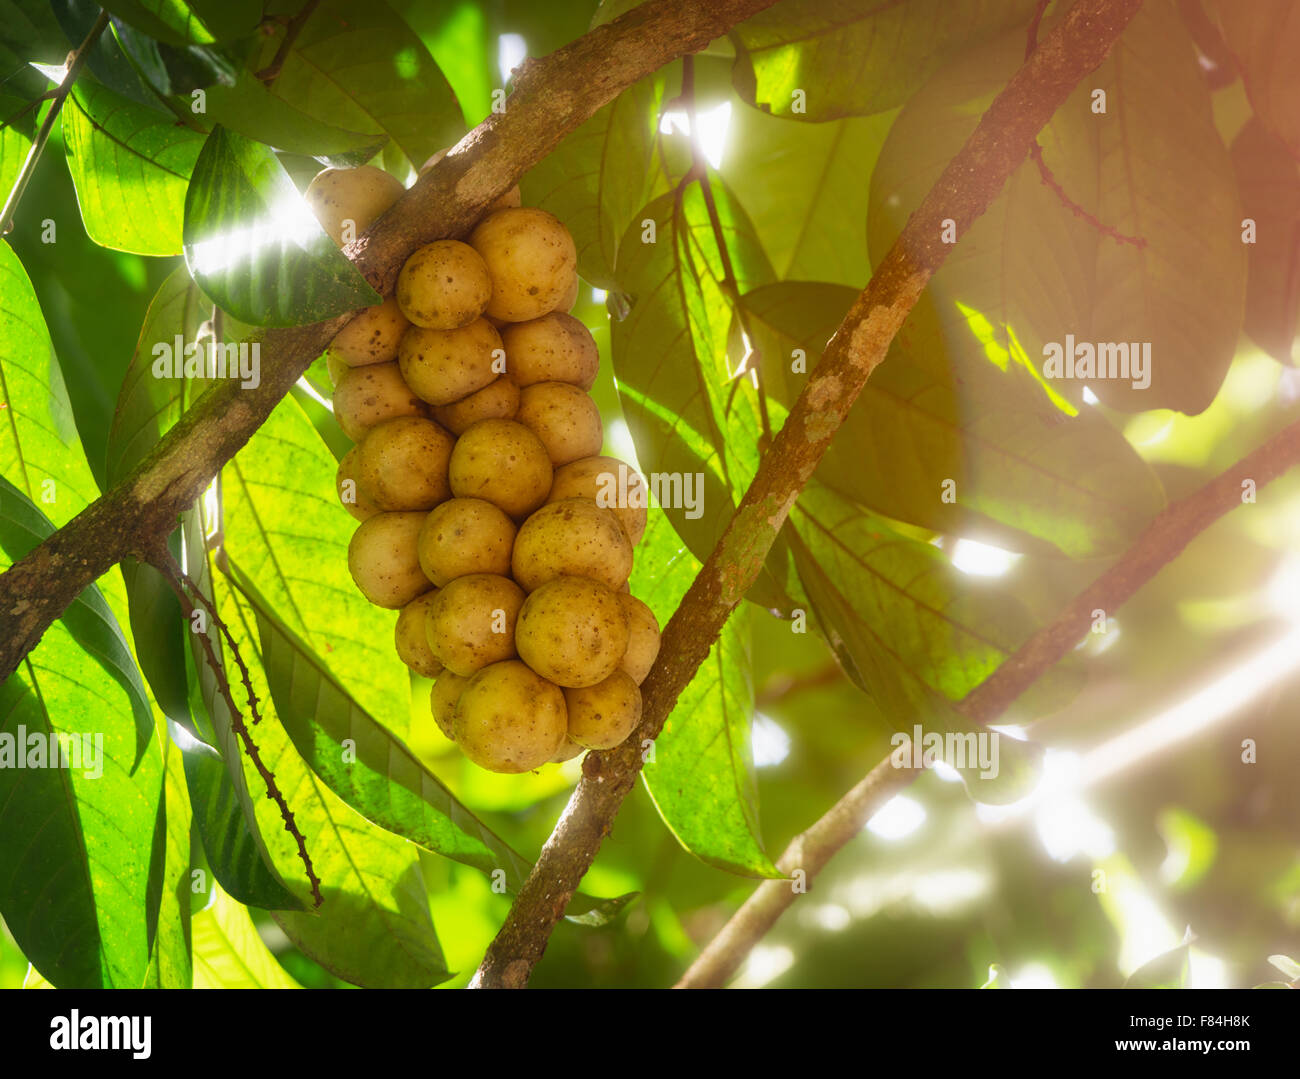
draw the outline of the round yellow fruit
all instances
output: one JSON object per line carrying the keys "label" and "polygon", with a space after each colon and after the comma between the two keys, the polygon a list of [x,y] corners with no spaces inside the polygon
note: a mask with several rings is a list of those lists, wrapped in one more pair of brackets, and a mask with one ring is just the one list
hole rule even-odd
{"label": "round yellow fruit", "polygon": [[622,743],[640,723],[642,712],[642,698],[636,682],[624,670],[616,670],[608,678],[592,686],[564,689],[568,720],[568,738],[581,746],[594,749],[610,749]]}
{"label": "round yellow fruit", "polygon": [[351,539],[348,552],[349,570],[360,591],[371,603],[384,608],[399,609],[430,589],[432,585],[420,568],[417,550],[417,538],[426,514],[422,512],[387,512],[377,514],[362,522]]}
{"label": "round yellow fruit", "polygon": [[396,363],[382,363],[349,369],[340,379],[333,395],[334,415],[345,434],[355,442],[360,442],[370,429],[387,420],[403,416],[427,416],[427,406],[404,381]]}
{"label": "round yellow fruit", "polygon": [[444,670],[438,677],[431,690],[430,699],[431,714],[438,727],[447,738],[454,741],[454,713],[461,694],[468,683],[469,679]]}
{"label": "round yellow fruit", "polygon": [[531,384],[522,390],[516,419],[536,433],[547,450],[553,466],[558,467],[576,460],[598,454],[603,442],[603,429],[598,406],[583,390],[568,383],[554,381]]}
{"label": "round yellow fruit", "polygon": [[507,359],[507,372],[520,387],[547,381],[567,382],[587,391],[595,384],[599,365],[599,352],[590,331],[577,319],[559,310],[534,320],[505,326],[501,333]]}
{"label": "round yellow fruit", "polygon": [[372,166],[363,166],[356,168],[327,168],[316,175],[307,188],[304,197],[323,228],[339,246],[344,246],[362,234],[400,198],[405,189],[400,181],[382,169]]}
{"label": "round yellow fruit", "polygon": [[450,462],[450,486],[456,497],[481,498],[494,504],[512,518],[522,519],[545,502],[551,486],[553,471],[545,447],[531,430],[512,420],[486,419],[471,425],[457,440]]}
{"label": "round yellow fruit", "polygon": [[620,663],[620,669],[625,671],[638,686],[645,680],[658,655],[661,641],[658,623],[651,609],[642,601],[626,593],[619,593],[618,599],[627,620],[629,631],[629,641],[627,649]]}
{"label": "round yellow fruit", "polygon": [[340,461],[336,474],[336,489],[341,503],[348,512],[359,521],[363,521],[380,512],[380,508],[362,491],[358,482],[357,466],[358,448],[353,446]]}
{"label": "round yellow fruit", "polygon": [[485,262],[471,246],[457,240],[439,240],[418,249],[408,258],[399,274],[395,295],[402,313],[414,325],[430,329],[449,330],[467,325],[481,316],[493,290]]}
{"label": "round yellow fruit", "polygon": [[568,499],[546,504],[531,515],[520,528],[514,544],[511,566],[514,578],[525,591],[531,592],[548,581],[561,576],[590,578],[615,591],[627,581],[632,569],[633,549],[616,516],[587,499]]}
{"label": "round yellow fruit", "polygon": [[540,675],[561,687],[576,688],[594,685],[605,680],[616,670],[626,650],[629,636],[627,623],[616,594],[606,586],[587,578],[558,577],[542,585],[530,594],[520,610],[515,629],[515,644],[521,659]]}
{"label": "round yellow fruit", "polygon": [[407,666],[418,674],[431,678],[437,678],[445,668],[429,648],[426,631],[426,617],[429,606],[436,597],[436,590],[431,590],[413,600],[402,608],[396,621],[394,633],[395,647],[399,657]]}
{"label": "round yellow fruit", "polygon": [[504,773],[519,773],[533,770],[550,761],[567,737],[566,708],[562,691],[518,661],[504,661],[487,666],[474,675],[461,693],[454,717],[454,738],[470,760],[488,770]]}
{"label": "round yellow fruit", "polygon": [[503,511],[489,502],[474,498],[454,498],[441,504],[429,514],[420,533],[418,545],[420,562],[424,572],[436,585],[444,586],[454,579],[472,574],[510,575],[511,569],[511,554],[516,534],[515,525]]}
{"label": "round yellow fruit", "polygon": [[606,456],[594,456],[567,463],[556,470],[547,502],[571,498],[589,499],[615,513],[634,547],[642,539],[647,523],[647,490],[644,480],[634,468],[615,458]]}
{"label": "round yellow fruit", "polygon": [[395,297],[391,297],[382,304],[366,309],[352,319],[332,340],[326,351],[327,363],[338,363],[353,367],[396,361],[398,354],[398,348],[402,335],[410,324],[399,308]]}
{"label": "round yellow fruit", "polygon": [[517,415],[520,399],[520,390],[507,375],[501,375],[483,388],[452,404],[436,406],[432,409],[434,417],[444,428],[459,436],[474,423],[484,419],[512,419]]}
{"label": "round yellow fruit", "polygon": [[465,326],[449,330],[429,329],[413,326],[405,333],[399,346],[398,359],[402,375],[416,396],[434,405],[447,405],[459,401],[494,382],[499,374],[502,343],[496,329],[484,319],[478,319]]}
{"label": "round yellow fruit", "polygon": [[576,757],[585,752],[585,748],[566,737],[557,751],[550,759],[549,763],[562,764]]}
{"label": "round yellow fruit", "polygon": [[524,592],[506,576],[487,574],[473,574],[455,578],[439,591],[428,612],[426,627],[429,645],[434,655],[453,673],[468,677],[487,665],[516,657],[515,630],[517,618],[524,600]]}
{"label": "round yellow fruit", "polygon": [[434,421],[418,417],[401,417],[380,423],[369,431],[357,448],[357,476],[359,485],[369,499],[383,511],[414,510],[429,510],[450,497],[448,466],[455,439]]}
{"label": "round yellow fruit", "polygon": [[576,247],[568,230],[557,218],[542,209],[521,207],[499,210],[485,217],[470,234],[469,242],[486,264],[492,282],[491,295],[486,307],[487,314],[511,322],[531,320],[555,310],[569,292],[576,274]]}
{"label": "round yellow fruit", "polygon": [[561,299],[555,309],[558,312],[562,312],[566,313],[570,312],[576,303],[580,289],[580,279],[575,275],[571,286],[569,290]]}

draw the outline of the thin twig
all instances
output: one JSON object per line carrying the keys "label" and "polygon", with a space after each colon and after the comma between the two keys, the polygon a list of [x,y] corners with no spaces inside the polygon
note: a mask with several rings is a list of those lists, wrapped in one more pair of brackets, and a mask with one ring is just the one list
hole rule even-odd
{"label": "thin twig", "polygon": [[53,93],[52,103],[30,148],[21,170],[0,214],[0,235],[6,235],[12,230],[15,211],[31,179],[65,101],[73,86],[93,47],[109,23],[108,12],[102,10],[85,39],[67,58],[64,77]]}
{"label": "thin twig", "polygon": [[[1087,635],[1097,609],[1113,614],[1141,587],[1215,521],[1242,504],[1242,481],[1253,480],[1256,491],[1300,463],[1300,425],[1298,421],[1188,496],[1164,509],[1114,564],[1072,600],[1051,623],[1039,630],[955,707],[967,717],[984,725],[992,722]],[[788,874],[798,867],[806,872],[805,885],[889,798],[919,774],[893,768],[887,756],[823,818],[793,840],[776,865]],[[718,988],[730,981],[751,949],[798,896],[784,881],[763,882],[694,961],[678,983],[677,988]],[[903,778],[895,784],[887,781],[890,772]],[[839,826],[848,819],[854,827]]]}
{"label": "thin twig", "polygon": [[41,104],[54,98],[58,92],[58,88],[56,87],[27,102],[18,110],[0,123],[0,131],[8,128],[28,112],[38,108]]}
{"label": "thin twig", "polygon": [[[205,632],[198,634],[205,657],[231,715],[231,724],[266,788],[268,797],[275,801],[285,826],[296,842],[300,859],[303,863],[317,909],[324,903],[320,881],[316,874],[303,834],[299,829],[294,815],[269,768],[264,763],[241,712],[235,702],[231,685],[209,634]],[[235,640],[213,604],[194,580],[187,575],[166,546],[162,544],[152,552],[149,560],[168,582],[181,604],[186,620],[191,622],[197,609],[193,599],[198,601],[222,632],[243,675],[254,720],[259,718],[255,695],[246,665]]]}
{"label": "thin twig", "polygon": [[270,64],[255,74],[269,89],[279,75],[292,47],[303,27],[319,5],[320,0],[307,0],[307,2],[287,24],[284,38]]}
{"label": "thin twig", "polygon": [[[1142,251],[1149,243],[1144,237],[1130,236],[1103,222],[1072,199],[1045,162],[1041,146],[1036,137],[1029,151],[1037,166],[1042,183],[1050,188],[1057,196],[1059,200],[1072,214],[1084,220],[1100,233],[1110,237],[1120,244],[1129,244]],[[1029,24],[1025,57],[1027,61],[1036,48],[1038,29],[1051,0],[1040,0]]]}

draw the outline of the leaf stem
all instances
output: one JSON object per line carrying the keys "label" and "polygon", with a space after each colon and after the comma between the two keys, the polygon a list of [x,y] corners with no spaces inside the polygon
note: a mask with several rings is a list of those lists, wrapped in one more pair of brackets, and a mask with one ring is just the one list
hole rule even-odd
{"label": "leaf stem", "polygon": [[64,78],[50,96],[52,103],[30,148],[21,170],[0,214],[0,235],[6,235],[12,230],[14,213],[31,179],[64,103],[88,57],[89,53],[109,23],[108,11],[102,10],[85,39],[66,59]]}
{"label": "leaf stem", "polygon": [[307,2],[287,24],[284,38],[270,64],[256,73],[256,77],[264,83],[268,89],[279,75],[296,39],[305,24],[318,7],[320,0],[307,0]]}

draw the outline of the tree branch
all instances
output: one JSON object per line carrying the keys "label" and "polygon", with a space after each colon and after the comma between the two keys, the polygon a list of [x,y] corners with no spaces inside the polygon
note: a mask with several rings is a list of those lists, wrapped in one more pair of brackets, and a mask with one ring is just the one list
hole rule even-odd
{"label": "tree branch", "polygon": [[[1242,503],[1243,481],[1252,480],[1257,490],[1300,463],[1300,425],[1298,421],[1187,497],[1164,509],[1115,563],[1065,607],[1053,622],[1042,628],[956,706],[966,716],[985,725],[997,718],[1033,683],[1087,636],[1098,608],[1110,616],[1211,524]],[[804,870],[806,885],[892,795],[919,775],[918,771],[894,768],[887,756],[822,818],[792,841],[776,864],[788,874],[798,867]],[[693,962],[676,988],[718,988],[728,983],[759,938],[766,934],[797,896],[786,881],[764,881]]]}
{"label": "tree branch", "polygon": [[953,218],[961,235],[985,211],[1026,156],[1037,135],[1083,77],[1100,65],[1142,0],[1079,0],[1034,52],[990,106],[971,135],[918,208],[829,343],[718,544],[665,629],[659,659],[643,686],[643,724],[620,747],[584,757],[583,776],[471,984],[477,987],[524,987],[551,934],[641,769],[641,741],[657,737],[680,692],[688,685],[730,614],[755,579],[789,511],[866,382],[931,277],[952,248],[941,240],[942,221]]}
{"label": "tree branch", "polygon": [[[774,0],[651,0],[542,59],[528,60],[519,68],[504,112],[488,117],[422,178],[366,233],[345,250],[382,295],[390,295],[403,262],[416,247],[467,231],[486,205],[509,188],[574,129],[626,87],[684,53],[695,52]],[[144,559],[175,526],[178,515],[198,498],[224,463],[242,447],[350,317],[346,316],[308,326],[264,331],[257,336],[263,355],[263,381],[247,391],[234,380],[209,388],[131,474],[0,576],[0,682],[7,678],[48,627],[83,589],[127,555]]]}

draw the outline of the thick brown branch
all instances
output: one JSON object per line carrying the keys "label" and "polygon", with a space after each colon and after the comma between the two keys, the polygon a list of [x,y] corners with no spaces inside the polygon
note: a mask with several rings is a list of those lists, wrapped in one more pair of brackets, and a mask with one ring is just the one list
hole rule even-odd
{"label": "thick brown branch", "polygon": [[[519,70],[505,110],[483,122],[346,251],[381,294],[389,295],[405,258],[418,246],[466,231],[487,204],[510,187],[564,137],[627,86],[682,54],[699,50],[747,17],[775,0],[650,0],[545,58],[527,61]],[[242,447],[349,317],[310,326],[266,331],[259,336],[263,377],[259,387],[244,390],[234,380],[209,389],[149,455],[123,481],[0,576],[0,682],[8,677],[53,621],[84,588],[126,556],[147,557],[224,464]]]}
{"label": "thick brown branch", "polygon": [[[1243,503],[1243,482],[1252,481],[1256,490],[1300,463],[1300,423],[1295,423],[1185,499],[1173,503],[1158,515],[1120,559],[1083,591],[1048,625],[1041,629],[957,705],[960,712],[981,723],[993,722],[1031,685],[1077,645],[1090,631],[1096,609],[1113,614],[1164,566],[1173,561],[1188,543],[1221,517]],[[793,840],[776,865],[784,870],[805,869],[807,884],[889,798],[920,773],[893,767],[886,757],[825,816]],[[728,983],[752,948],[797,897],[786,881],[767,881],[760,885],[690,966],[677,988],[717,988]]]}
{"label": "thick brown branch", "polygon": [[985,210],[1026,156],[1037,135],[1083,77],[1099,65],[1140,5],[1140,0],[1079,0],[995,99],[968,140],[918,208],[829,343],[724,534],[665,629],[660,658],[643,686],[644,718],[641,727],[620,748],[586,756],[582,779],[471,984],[483,987],[522,987],[544,950],[551,931],[592,860],[642,765],[641,743],[658,735],[680,692],[688,685],[730,614],[755,579],[798,494],[813,473],[832,438],[930,278],[951,250],[941,239],[944,219],[954,219],[961,236]]}

